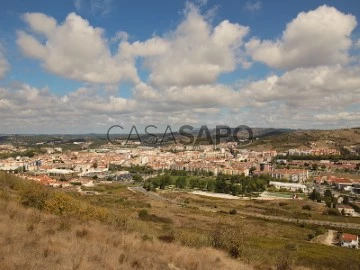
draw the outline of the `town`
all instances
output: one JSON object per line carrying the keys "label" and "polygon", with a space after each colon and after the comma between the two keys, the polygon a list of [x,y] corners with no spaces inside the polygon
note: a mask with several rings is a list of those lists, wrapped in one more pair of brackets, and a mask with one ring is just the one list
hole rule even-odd
{"label": "town", "polygon": [[[334,148],[318,148],[314,142],[305,148],[293,148],[283,151],[269,150],[255,151],[250,148],[239,148],[237,142],[225,142],[215,145],[191,145],[171,144],[151,146],[133,142],[128,146],[106,142],[98,147],[91,147],[92,141],[69,142],[65,147],[69,150],[58,147],[54,143],[36,142],[38,153],[29,152],[28,147],[15,147],[10,144],[1,144],[1,153],[6,156],[0,162],[0,170],[14,174],[28,181],[33,181],[45,186],[69,191],[73,190],[83,195],[99,195],[99,191],[93,191],[91,187],[113,183],[119,183],[133,188],[138,187],[144,192],[162,193],[158,191],[174,192],[185,191],[189,193],[222,198],[229,196],[234,199],[249,200],[275,200],[313,201],[326,206],[327,210],[322,214],[358,218],[360,219],[360,162],[358,153],[353,150],[352,159],[342,159],[342,152]],[[355,248],[359,247],[357,235],[345,233],[332,238],[332,244]],[[77,150],[71,150],[70,146],[75,146]]]}

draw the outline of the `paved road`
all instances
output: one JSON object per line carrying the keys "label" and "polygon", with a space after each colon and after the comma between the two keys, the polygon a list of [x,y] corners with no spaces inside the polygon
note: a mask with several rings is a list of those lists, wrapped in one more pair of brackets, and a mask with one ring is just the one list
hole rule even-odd
{"label": "paved road", "polygon": [[[290,218],[278,216],[265,215],[256,213],[241,211],[236,212],[241,215],[255,217],[264,219],[269,220],[275,220],[292,223],[299,224],[312,224],[316,225],[329,226],[333,227],[340,228],[360,229],[360,224],[352,223],[337,222],[327,221],[308,219],[300,219]],[[165,201],[175,204],[180,204],[176,200],[172,200],[164,197],[154,192],[149,192],[143,188],[139,186],[135,187],[129,187],[130,190],[136,191],[142,193],[151,198],[156,200]],[[200,210],[209,211],[213,212],[217,211],[212,208],[206,207],[199,207]]]}

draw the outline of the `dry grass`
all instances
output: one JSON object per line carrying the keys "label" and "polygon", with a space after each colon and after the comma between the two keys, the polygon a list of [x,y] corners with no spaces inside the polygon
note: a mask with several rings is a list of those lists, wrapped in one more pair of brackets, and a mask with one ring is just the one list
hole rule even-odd
{"label": "dry grass", "polygon": [[80,222],[72,219],[46,214],[33,209],[26,209],[14,202],[1,200],[0,205],[1,209],[0,216],[0,261],[1,269],[200,269],[252,269],[251,267],[230,258],[223,252],[210,248],[202,248],[198,249],[186,247],[176,244],[163,243],[155,239],[134,233],[129,233],[119,230],[114,227],[94,222]]}
{"label": "dry grass", "polygon": [[[33,209],[38,206],[37,196],[23,196],[24,191],[29,190],[29,186],[22,183],[18,189],[17,179],[12,176],[0,176],[0,269],[25,269],[51,269],[252,269],[239,261],[251,264],[256,269],[278,269],[278,264],[290,262],[292,270],[302,265],[315,269],[345,269],[359,269],[350,267],[359,265],[358,251],[312,244],[308,240],[308,235],[316,233],[316,227],[291,224],[228,214],[230,208],[244,211],[272,209],[292,211],[296,208],[301,209],[301,205],[297,205],[292,201],[281,207],[278,202],[259,202],[221,200],[182,193],[168,194],[170,196],[178,196],[180,200],[188,200],[186,207],[154,199],[139,193],[131,192],[125,188],[109,187],[105,195],[91,196],[81,196],[74,194],[60,194],[61,191],[48,190],[49,194],[44,202],[40,201],[40,205],[44,205],[41,211]],[[289,243],[296,247],[287,256],[283,257]],[[138,213],[145,209],[149,218],[140,218]],[[42,192],[42,188],[36,189],[31,188],[35,195]],[[26,208],[15,202],[17,200],[33,208]],[[239,259],[232,259],[221,250],[225,252]],[[244,207],[250,203],[252,207]],[[165,243],[157,239],[169,242]]]}

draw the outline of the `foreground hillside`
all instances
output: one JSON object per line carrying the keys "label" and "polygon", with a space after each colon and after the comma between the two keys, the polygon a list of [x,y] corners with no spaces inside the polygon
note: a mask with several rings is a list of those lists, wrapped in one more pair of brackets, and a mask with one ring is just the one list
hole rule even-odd
{"label": "foreground hillside", "polygon": [[41,213],[32,209],[26,209],[13,202],[6,202],[2,200],[0,216],[0,261],[1,269],[127,269],[242,269],[246,270],[251,268],[231,259],[221,252],[210,248],[197,249],[184,247],[177,245],[142,239],[139,235],[126,233],[113,227],[91,222],[81,223],[74,220],[65,222],[59,217]]}
{"label": "foreground hillside", "polygon": [[[74,191],[47,188],[32,181],[22,180],[11,174],[0,174],[0,269],[254,269],[263,270],[344,269],[359,270],[360,262],[359,251],[312,243],[309,237],[327,232],[321,226],[274,221],[243,215],[239,211],[274,211],[279,214],[303,213],[295,202],[269,204],[265,202],[236,201],[213,198],[202,198],[195,195],[181,192],[173,193],[144,194],[126,186],[114,183],[92,187],[99,195],[80,195]],[[180,203],[169,203],[169,199]]]}
{"label": "foreground hillside", "polygon": [[172,243],[164,243],[152,238],[143,237],[138,234],[123,230],[122,226],[108,225],[92,220],[83,220],[69,216],[58,216],[31,208],[25,208],[15,201],[2,186],[0,204],[0,269],[7,269],[204,269],[252,269],[252,268],[230,258],[223,252],[210,248],[191,248]]}

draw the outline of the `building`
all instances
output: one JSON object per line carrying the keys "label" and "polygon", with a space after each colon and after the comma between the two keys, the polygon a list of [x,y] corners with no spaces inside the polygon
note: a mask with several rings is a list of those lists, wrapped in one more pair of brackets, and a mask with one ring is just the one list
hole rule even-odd
{"label": "building", "polygon": [[300,190],[303,192],[306,192],[307,189],[305,185],[301,184],[293,183],[289,183],[281,182],[271,181],[268,183],[278,189],[282,188],[287,189],[291,191],[295,191]]}
{"label": "building", "polygon": [[308,179],[309,175],[309,174],[308,170],[298,169],[277,169],[270,172],[271,176],[271,177],[281,179],[287,179],[291,181],[292,182],[304,182]]}
{"label": "building", "polygon": [[337,208],[340,213],[346,216],[354,216],[355,212],[355,210],[351,207],[347,205],[338,205]]}
{"label": "building", "polygon": [[353,248],[358,249],[359,247],[359,239],[357,235],[347,234],[349,233],[345,233],[341,235],[341,241],[340,243],[342,247]]}

